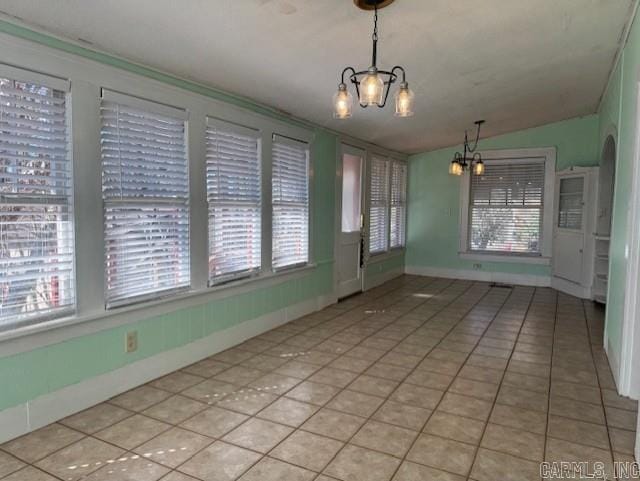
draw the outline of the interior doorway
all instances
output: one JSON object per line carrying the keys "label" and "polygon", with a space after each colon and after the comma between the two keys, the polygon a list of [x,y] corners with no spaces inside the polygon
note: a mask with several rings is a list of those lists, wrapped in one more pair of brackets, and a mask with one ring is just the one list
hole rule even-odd
{"label": "interior doorway", "polygon": [[609,256],[615,176],[616,150],[616,144],[613,136],[609,135],[605,141],[600,164],[598,180],[598,189],[597,212],[595,236],[595,249],[594,274],[592,296],[595,301],[601,303],[606,303],[607,297],[609,265]]}

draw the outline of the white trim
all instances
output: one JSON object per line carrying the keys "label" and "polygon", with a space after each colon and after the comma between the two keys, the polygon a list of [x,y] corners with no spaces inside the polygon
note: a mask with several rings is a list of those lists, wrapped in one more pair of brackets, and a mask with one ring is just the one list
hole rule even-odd
{"label": "white trim", "polygon": [[625,293],[621,331],[619,385],[620,393],[636,399],[640,398],[640,323],[638,319],[640,315],[640,296],[638,292],[640,288],[640,168],[639,164],[640,160],[640,83],[636,82],[636,118],[633,161],[632,166],[632,178],[631,197],[628,204],[628,211],[627,234],[625,249],[626,268]]}
{"label": "white trim", "polygon": [[155,113],[164,116],[184,121],[188,121],[188,112],[183,108],[178,107],[166,104],[162,102],[151,99],[143,98],[103,88],[101,96],[102,100],[130,107],[141,110]]}
{"label": "white trim", "polygon": [[[562,292],[573,296],[584,299],[591,299],[591,289],[590,285],[586,286],[580,285],[565,279],[553,276],[551,278],[551,287]],[[589,262],[589,259],[586,260]]]}
{"label": "white trim", "polygon": [[476,252],[459,252],[459,258],[466,260],[474,260],[488,262],[503,262],[523,264],[551,265],[551,257],[519,255],[499,254],[487,254]]}
{"label": "white trim", "polygon": [[470,280],[479,281],[504,283],[518,285],[545,287],[549,287],[551,284],[550,276],[540,276],[525,274],[516,274],[501,272],[493,272],[477,270],[455,269],[420,266],[405,266],[405,273],[407,274],[454,279]]}
{"label": "white trim", "polygon": [[371,255],[367,263],[367,266],[376,264],[393,258],[398,257],[405,255],[405,248],[396,248]]}
{"label": "white trim", "polygon": [[[543,214],[542,230],[540,234],[541,240],[541,258],[552,258],[553,224],[555,197],[556,147],[547,147],[545,148],[507,149],[499,150],[489,150],[479,152],[485,163],[504,163],[515,160],[530,160],[542,159],[545,164],[545,177],[543,201]],[[459,254],[476,255],[483,255],[485,254],[470,251],[468,246],[470,187],[471,177],[469,171],[465,171],[460,182],[460,195]],[[518,263],[523,256],[517,255],[500,254],[500,261]]]}
{"label": "white trim", "polygon": [[70,81],[67,79],[45,74],[22,68],[14,67],[0,62],[0,77],[3,77],[18,81],[33,83],[46,86],[50,88],[68,93],[70,90]]}
{"label": "white trim", "polygon": [[37,429],[106,400],[116,395],[205,358],[288,322],[326,307],[338,301],[332,294],[311,299],[217,332],[188,344],[144,359],[115,370],[77,383],[38,397],[18,406],[0,411],[0,443]]}
{"label": "white trim", "polygon": [[206,126],[214,128],[214,129],[241,135],[261,140],[261,130],[257,127],[246,126],[238,123],[229,121],[211,116],[206,116]]}

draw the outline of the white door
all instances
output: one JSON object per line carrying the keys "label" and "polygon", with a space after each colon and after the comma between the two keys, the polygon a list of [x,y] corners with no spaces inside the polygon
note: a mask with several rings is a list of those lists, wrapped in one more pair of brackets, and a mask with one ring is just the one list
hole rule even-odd
{"label": "white door", "polygon": [[585,258],[584,254],[585,242],[585,201],[586,173],[558,175],[556,189],[557,194],[556,207],[555,232],[553,252],[553,276],[582,285],[584,277],[583,273]]}
{"label": "white door", "polygon": [[339,235],[339,246],[337,255],[338,265],[338,297],[344,297],[362,291],[362,268],[361,264],[362,242],[362,233],[363,177],[365,153],[358,149],[342,145],[342,192],[341,215],[341,231]]}

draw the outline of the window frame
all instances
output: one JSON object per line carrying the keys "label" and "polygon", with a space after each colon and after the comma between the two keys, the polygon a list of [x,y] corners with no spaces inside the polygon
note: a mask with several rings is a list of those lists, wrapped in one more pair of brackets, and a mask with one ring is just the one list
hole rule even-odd
{"label": "window frame", "polygon": [[[312,236],[313,219],[312,215],[313,209],[312,205],[313,193],[313,177],[312,156],[311,141],[305,139],[293,137],[289,135],[283,134],[278,131],[272,131],[271,136],[269,163],[269,187],[270,191],[269,204],[267,207],[270,217],[269,229],[268,233],[269,237],[270,254],[269,265],[270,270],[273,274],[277,274],[297,269],[304,268],[313,263]],[[307,173],[306,177],[307,185],[307,261],[276,267],[273,264],[273,221],[274,217],[273,186],[273,146],[277,138],[280,143],[288,144],[298,147],[298,144],[306,144],[306,161]]]}
{"label": "window frame", "polygon": [[[389,156],[380,154],[372,151],[367,157],[367,183],[366,187],[367,191],[366,201],[367,213],[366,226],[367,224],[366,241],[368,255],[372,260],[390,252],[390,220],[391,198],[391,170],[392,160]],[[373,160],[379,160],[385,162],[386,180],[386,202],[383,206],[385,211],[384,228],[385,233],[384,248],[380,250],[371,251],[371,214],[373,203],[372,198]]]}
{"label": "window frame", "polygon": [[[231,283],[256,278],[262,275],[264,268],[263,260],[264,256],[264,217],[265,205],[263,188],[264,184],[264,167],[265,161],[263,153],[263,143],[264,133],[262,129],[249,126],[211,116],[206,116],[205,121],[205,127],[208,132],[209,127],[229,132],[256,138],[257,142],[257,147],[259,186],[259,192],[260,198],[259,203],[260,233],[259,231],[260,247],[259,265],[255,268],[237,271],[216,277],[211,276],[210,268],[207,269],[208,279],[208,287],[213,288],[218,288]],[[209,210],[213,203],[208,202],[207,171],[208,167],[206,157],[205,160],[205,194],[207,201],[207,260],[209,263],[211,256],[211,231]],[[208,142],[208,136],[205,132],[205,157],[209,149]]]}
{"label": "window frame", "polygon": [[[14,81],[23,82],[39,85],[65,93],[65,118],[66,156],[69,168],[68,174],[69,192],[66,202],[59,202],[55,204],[68,208],[68,212],[71,248],[71,283],[73,301],[70,305],[36,314],[16,317],[5,325],[0,321],[0,334],[11,333],[17,330],[28,329],[49,323],[56,320],[77,315],[78,301],[77,242],[77,219],[75,187],[76,181],[76,166],[74,160],[74,130],[72,110],[71,83],[69,79],[46,74],[23,68],[0,63],[0,76]],[[5,197],[7,200],[25,198],[29,198],[32,202],[37,196],[23,196],[19,195]],[[0,201],[4,198],[0,193]]]}
{"label": "window frame", "polygon": [[[406,245],[407,237],[408,200],[408,162],[391,158],[390,161],[390,169],[389,180],[390,184],[389,193],[389,230],[388,234],[389,242],[388,251],[397,251],[405,249]],[[391,246],[391,225],[392,221],[391,210],[394,205],[397,206],[401,206],[404,210],[402,230],[402,242],[396,246]],[[393,204],[393,166],[397,164],[403,165],[405,170],[404,175],[404,188],[402,193],[404,197],[404,201],[397,204]]]}
{"label": "window frame", "polygon": [[[103,237],[104,247],[103,251],[104,301],[105,309],[110,310],[125,306],[166,298],[172,298],[190,290],[192,283],[191,260],[191,205],[192,201],[190,184],[191,170],[191,159],[189,147],[189,113],[186,109],[116,91],[103,87],[101,90],[100,103],[107,102],[132,108],[148,113],[153,113],[182,121],[184,125],[183,133],[186,165],[187,193],[186,198],[166,198],[157,196],[151,199],[143,197],[129,197],[117,199],[106,199],[101,188],[100,192],[103,214]],[[116,205],[126,203],[137,205],[161,206],[182,205],[186,206],[187,238],[187,254],[186,267],[188,271],[188,283],[152,292],[109,298],[106,242],[107,238],[106,224],[107,204]],[[103,175],[102,154],[101,152],[99,170]],[[103,125],[102,117],[99,118],[101,132]]]}
{"label": "window frame", "polygon": [[470,234],[470,216],[471,174],[467,169],[460,179],[459,253],[458,254],[461,259],[491,262],[513,262],[517,263],[550,265],[552,254],[552,244],[554,224],[556,147],[548,148],[537,148],[494,150],[480,152],[484,164],[501,163],[516,163],[520,161],[531,161],[531,159],[539,159],[544,162],[545,172],[540,240],[541,249],[539,254],[504,252],[494,252],[488,253],[469,250]]}

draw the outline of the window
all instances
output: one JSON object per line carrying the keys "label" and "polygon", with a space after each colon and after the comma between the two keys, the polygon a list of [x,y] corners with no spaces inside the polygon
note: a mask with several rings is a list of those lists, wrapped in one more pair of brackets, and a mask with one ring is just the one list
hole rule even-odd
{"label": "window", "polygon": [[542,249],[541,244],[545,191],[545,161],[538,159],[517,159],[512,161],[496,162],[487,161],[484,174],[480,176],[471,175],[469,235],[469,250],[479,252],[507,253],[533,255],[541,255]]}
{"label": "window", "polygon": [[249,275],[259,270],[261,262],[261,196],[260,135],[258,131],[207,118],[207,130],[206,135],[207,149],[206,162],[207,194],[209,218],[209,278],[211,283],[221,282]]}
{"label": "window", "polygon": [[272,265],[275,270],[306,264],[309,260],[309,152],[307,143],[280,136],[274,135],[273,140],[272,163],[272,207],[273,211],[272,242]]}
{"label": "window", "polygon": [[373,254],[386,251],[388,246],[389,206],[389,161],[385,159],[377,157],[372,157],[371,162],[370,193],[369,238],[369,251]]}
{"label": "window", "polygon": [[185,137],[186,112],[181,110],[104,90],[101,108],[102,187],[104,207],[106,300],[108,307],[159,296],[190,286],[189,242],[189,181]]}
{"label": "window", "polygon": [[583,202],[584,177],[560,178],[559,191],[559,209],[557,226],[561,228],[577,230],[582,230]]}
{"label": "window", "polygon": [[[8,68],[0,73],[0,330],[40,319],[72,313],[75,305],[74,266],[74,241],[72,204],[72,171],[68,145],[67,98],[68,82],[51,79],[51,85],[22,80],[31,74]],[[5,78],[5,71],[15,74],[15,78]]]}
{"label": "window", "polygon": [[405,163],[394,161],[391,165],[391,196],[390,219],[390,245],[392,249],[405,246],[406,193],[407,167]]}

